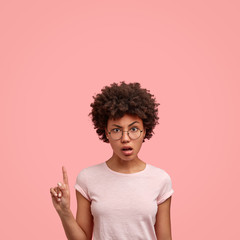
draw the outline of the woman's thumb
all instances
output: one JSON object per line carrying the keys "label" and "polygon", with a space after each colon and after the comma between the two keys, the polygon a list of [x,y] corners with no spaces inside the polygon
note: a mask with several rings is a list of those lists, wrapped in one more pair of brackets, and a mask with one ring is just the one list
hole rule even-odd
{"label": "woman's thumb", "polygon": [[63,196],[65,197],[67,193],[67,188],[66,184],[60,182],[59,181],[58,186],[62,192]]}

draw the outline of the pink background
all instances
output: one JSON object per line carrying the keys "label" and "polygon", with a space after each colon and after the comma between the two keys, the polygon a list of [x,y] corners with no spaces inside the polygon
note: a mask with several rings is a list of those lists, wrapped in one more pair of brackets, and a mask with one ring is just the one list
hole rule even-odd
{"label": "pink background", "polygon": [[240,198],[239,187],[240,161],[239,140],[240,132],[239,95],[240,85],[239,62],[240,58],[239,1],[215,1],[211,0],[197,1],[188,0],[176,1],[28,1],[8,0],[0,2],[0,105],[1,115],[0,122],[1,196],[0,200],[1,222],[1,239],[66,239],[60,220],[52,205],[49,189],[62,179],[61,166],[66,166],[71,187],[71,207],[75,216],[76,204],[74,185],[77,174],[81,169],[104,161],[111,156],[110,145],[99,141],[88,115],[93,95],[99,92],[103,86],[124,80],[128,82],[139,81],[143,87],[150,89],[160,103],[159,111],[160,123],[156,128],[154,138],[144,143],[139,156],[145,161],[166,170],[170,174],[175,192],[172,199],[171,215],[173,239],[179,240],[228,239],[238,239],[240,235],[239,220],[239,206]]}

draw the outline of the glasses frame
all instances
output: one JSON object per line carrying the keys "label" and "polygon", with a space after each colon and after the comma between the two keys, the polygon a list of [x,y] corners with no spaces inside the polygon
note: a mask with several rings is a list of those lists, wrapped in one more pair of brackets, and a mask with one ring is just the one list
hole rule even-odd
{"label": "glasses frame", "polygon": [[111,139],[116,141],[121,139],[123,137],[123,133],[126,132],[127,132],[128,136],[131,140],[135,140],[139,138],[140,138],[141,134],[143,131],[143,130],[138,129],[140,132],[140,134],[138,138],[132,139],[129,135],[129,131],[131,130],[126,131],[122,131],[121,129],[122,134],[120,138],[116,139],[113,139],[111,135],[111,131],[108,131],[108,133],[111,137]]}

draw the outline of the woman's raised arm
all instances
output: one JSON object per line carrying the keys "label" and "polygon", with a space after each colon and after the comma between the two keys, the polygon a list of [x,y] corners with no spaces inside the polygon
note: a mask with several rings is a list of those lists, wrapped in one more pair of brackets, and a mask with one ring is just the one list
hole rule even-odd
{"label": "woman's raised arm", "polygon": [[69,189],[68,178],[66,170],[63,165],[62,169],[63,177],[63,182],[59,182],[57,187],[51,188],[50,187],[50,192],[52,197],[52,201],[55,208],[62,222],[63,228],[64,226],[65,233],[68,239],[69,240],[89,240],[89,239],[83,230],[79,225],[73,215],[70,209],[70,193]]}

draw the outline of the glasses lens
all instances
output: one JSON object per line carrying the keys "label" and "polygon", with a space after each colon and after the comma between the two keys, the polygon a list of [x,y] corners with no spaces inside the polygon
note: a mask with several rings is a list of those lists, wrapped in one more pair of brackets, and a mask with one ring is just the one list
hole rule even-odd
{"label": "glasses lens", "polygon": [[122,131],[119,129],[113,129],[109,132],[111,132],[111,135],[112,139],[117,140],[121,138],[122,136]]}
{"label": "glasses lens", "polygon": [[133,130],[132,128],[129,132],[129,137],[134,140],[135,139],[139,138],[141,133],[141,131],[139,129],[135,128]]}
{"label": "glasses lens", "polygon": [[[142,131],[137,128],[132,128],[132,129],[128,131],[128,135],[130,139],[134,140],[140,137],[141,133],[141,132]],[[110,132],[111,137],[113,140],[117,140],[121,139],[122,135],[122,130],[118,129],[112,129]]]}

